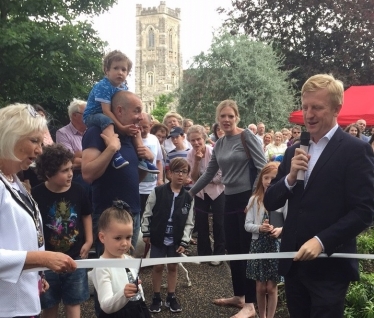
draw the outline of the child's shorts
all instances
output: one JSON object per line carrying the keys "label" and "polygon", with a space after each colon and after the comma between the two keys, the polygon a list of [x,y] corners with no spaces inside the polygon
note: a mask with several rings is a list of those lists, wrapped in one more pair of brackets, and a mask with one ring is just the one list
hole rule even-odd
{"label": "child's shorts", "polygon": [[98,113],[94,114],[88,115],[84,122],[87,127],[90,127],[95,126],[100,127],[101,131],[102,131],[110,125],[113,124],[114,126],[114,124],[113,120],[109,117],[101,113]]}
{"label": "child's shorts", "polygon": [[64,305],[75,305],[80,304],[89,299],[90,295],[89,294],[88,282],[87,273],[86,269],[81,268],[71,273],[67,273],[59,274],[52,271],[45,271],[45,278],[49,285],[49,289],[44,293],[40,295],[41,305],[42,309],[48,309],[53,307],[58,304],[62,301]]}
{"label": "child's shorts", "polygon": [[161,247],[157,247],[151,244],[150,257],[150,258],[154,258],[173,257],[180,257],[181,255],[175,251],[179,248],[174,245],[174,244],[170,246],[166,246],[165,244]]}

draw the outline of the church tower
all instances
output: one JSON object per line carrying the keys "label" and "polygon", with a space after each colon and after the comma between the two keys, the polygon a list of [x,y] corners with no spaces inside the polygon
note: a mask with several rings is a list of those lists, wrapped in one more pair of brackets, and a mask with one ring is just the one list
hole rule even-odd
{"label": "church tower", "polygon": [[147,8],[142,8],[141,4],[136,4],[136,53],[135,76],[135,93],[140,97],[143,102],[143,107],[146,112],[151,112],[155,106],[155,99],[158,95],[171,93],[177,89],[182,79],[183,70],[182,61],[182,56],[180,50],[180,8],[173,9],[167,8],[165,1],[161,1],[159,7]]}

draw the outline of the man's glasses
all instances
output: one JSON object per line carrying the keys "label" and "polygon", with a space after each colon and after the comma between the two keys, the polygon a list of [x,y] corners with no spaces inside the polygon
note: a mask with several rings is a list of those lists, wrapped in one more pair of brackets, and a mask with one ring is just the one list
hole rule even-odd
{"label": "man's glasses", "polygon": [[173,170],[172,172],[176,175],[181,175],[179,174],[186,175],[188,174],[188,170]]}
{"label": "man's glasses", "polygon": [[301,134],[301,132],[297,131],[295,131],[291,133],[295,134]]}

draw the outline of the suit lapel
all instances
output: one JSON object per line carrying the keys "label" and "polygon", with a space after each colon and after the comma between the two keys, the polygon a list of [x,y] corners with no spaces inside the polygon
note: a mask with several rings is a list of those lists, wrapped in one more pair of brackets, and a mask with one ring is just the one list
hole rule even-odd
{"label": "suit lapel", "polygon": [[304,190],[304,194],[308,190],[310,186],[316,178],[323,167],[330,159],[338,148],[339,148],[341,144],[342,136],[341,134],[344,133],[339,127],[328,143],[318,159],[311,173],[306,186]]}

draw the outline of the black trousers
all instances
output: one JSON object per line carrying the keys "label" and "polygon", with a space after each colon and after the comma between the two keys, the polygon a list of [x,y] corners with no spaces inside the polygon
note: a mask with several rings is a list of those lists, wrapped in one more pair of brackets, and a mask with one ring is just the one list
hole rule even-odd
{"label": "black trousers", "polygon": [[[244,226],[246,214],[243,212],[251,195],[251,190],[240,193],[231,195],[225,195],[225,206],[224,225],[225,231],[226,249],[228,254],[249,254],[250,249],[252,234],[244,230]],[[245,303],[251,303],[256,302],[256,282],[246,278],[246,272],[247,260],[239,260],[237,261],[230,261],[230,265],[232,280],[234,295],[237,296],[245,296]]]}
{"label": "black trousers", "polygon": [[204,200],[195,195],[195,229],[198,233],[198,241],[197,250],[199,256],[208,255],[212,255],[212,249],[209,234],[209,212],[211,211],[213,218],[213,226],[214,246],[213,255],[224,255],[225,253],[224,219],[224,207],[225,197],[223,192],[214,200],[211,199],[208,194],[204,193]]}
{"label": "black trousers", "polygon": [[344,315],[344,308],[345,298],[349,284],[349,281],[339,281],[317,280],[306,275],[299,271],[297,264],[293,264],[290,275],[285,275],[285,289],[288,309],[291,318],[342,318]]}

